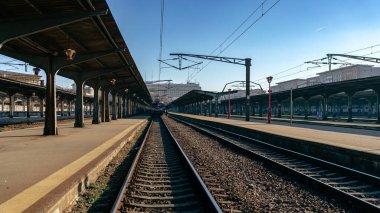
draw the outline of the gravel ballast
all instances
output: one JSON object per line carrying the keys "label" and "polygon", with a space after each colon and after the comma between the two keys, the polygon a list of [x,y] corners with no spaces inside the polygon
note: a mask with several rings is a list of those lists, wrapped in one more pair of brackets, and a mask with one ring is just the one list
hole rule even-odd
{"label": "gravel ballast", "polygon": [[350,206],[345,204],[338,200],[328,197],[304,184],[281,172],[275,170],[268,164],[255,160],[226,147],[215,140],[201,134],[189,127],[164,116],[162,117],[178,141],[197,170],[202,171],[206,170],[217,178],[231,198],[229,199],[235,201],[234,207],[243,212],[348,212],[353,211]]}
{"label": "gravel ballast", "polygon": [[125,144],[123,148],[119,152],[106,167],[98,178],[95,183],[91,183],[84,193],[81,194],[77,201],[75,205],[63,212],[65,213],[100,212],[110,212],[116,199],[119,192],[123,184],[125,178],[128,172],[145,134],[146,128],[144,129],[140,129],[132,140]]}

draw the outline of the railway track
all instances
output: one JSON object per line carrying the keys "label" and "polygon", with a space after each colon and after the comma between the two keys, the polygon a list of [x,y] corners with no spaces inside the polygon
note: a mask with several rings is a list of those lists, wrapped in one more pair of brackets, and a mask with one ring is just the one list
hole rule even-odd
{"label": "railway track", "polygon": [[360,206],[363,212],[380,212],[380,178],[375,176],[345,167],[310,156],[279,147],[257,140],[222,129],[192,121],[185,121],[176,117],[170,116],[172,118],[191,127],[196,130],[220,141],[246,154],[270,163],[280,169],[306,181],[313,186],[326,192],[335,194],[339,198],[353,203]]}
{"label": "railway track", "polygon": [[112,212],[221,212],[219,207],[204,184],[196,171],[189,161],[176,141],[168,131],[164,123],[159,119],[154,119],[151,124],[148,131],[129,172],[112,210]]}

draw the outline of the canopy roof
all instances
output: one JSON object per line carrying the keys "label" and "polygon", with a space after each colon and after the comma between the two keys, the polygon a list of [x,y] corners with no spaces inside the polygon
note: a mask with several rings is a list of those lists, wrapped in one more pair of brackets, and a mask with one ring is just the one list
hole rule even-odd
{"label": "canopy roof", "polygon": [[[199,102],[210,100],[212,100],[221,96],[226,95],[229,93],[229,92],[215,92],[199,90],[191,90],[191,91],[178,98],[170,103],[168,106],[169,107],[173,105],[184,105]],[[237,91],[231,91],[230,90],[230,94],[235,93],[237,93]]]}
{"label": "canopy roof", "polygon": [[[128,87],[128,93],[132,94],[149,103],[151,102],[151,97],[147,88],[131,55],[105,0],[84,1],[50,0],[12,0],[12,1],[1,1],[0,22],[1,29],[8,29],[0,31],[0,54],[24,61],[36,67],[46,70],[51,62],[54,70],[59,70],[58,75],[75,80],[85,80],[88,85],[92,86],[97,78],[102,85],[110,84],[111,79],[116,79],[115,90],[124,91]],[[77,52],[73,61],[66,60],[64,49],[72,49]]]}
{"label": "canopy roof", "polygon": [[184,105],[192,103],[205,101],[210,100],[211,100],[215,97],[216,93],[214,92],[198,90],[191,90],[191,91],[178,98],[170,103],[168,107],[169,107],[172,105]]}
{"label": "canopy roof", "polygon": [[[380,92],[380,76],[374,76],[376,77],[371,77],[342,81],[315,85],[306,87],[298,88],[293,89],[292,94],[293,92],[293,98],[302,97],[307,99],[319,95],[326,95],[328,96],[344,92],[349,94],[353,94],[357,92],[366,90],[371,89]],[[273,99],[284,100],[290,98],[290,90],[284,90],[286,91],[276,92],[271,94]],[[263,94],[259,95],[251,96],[251,101],[264,101],[268,98],[268,94]],[[232,99],[235,101],[246,101],[245,96],[244,98]]]}

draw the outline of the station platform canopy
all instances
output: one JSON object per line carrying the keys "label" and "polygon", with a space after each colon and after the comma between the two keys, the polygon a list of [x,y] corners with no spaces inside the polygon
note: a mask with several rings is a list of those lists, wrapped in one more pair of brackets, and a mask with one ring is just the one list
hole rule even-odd
{"label": "station platform canopy", "polygon": [[[296,88],[292,89],[293,98],[302,97],[307,99],[316,96],[321,95],[328,96],[344,92],[344,93],[353,95],[354,93],[371,89],[376,92],[380,92],[380,76],[376,76],[370,77],[365,78],[355,79],[344,81],[335,82],[320,84],[304,87]],[[282,100],[286,99],[290,97],[290,90],[286,90],[278,92],[271,93],[272,99],[277,99]],[[265,101],[268,97],[268,93],[265,94],[255,95],[250,99],[253,101]],[[245,96],[244,98],[240,98],[232,99],[235,101],[241,101],[241,102],[245,101]],[[226,100],[221,101],[225,102]]]}
{"label": "station platform canopy", "polygon": [[[191,90],[191,91],[178,98],[170,103],[168,106],[169,107],[176,105],[176,106],[181,105],[185,105],[200,102],[217,99],[218,97],[229,94],[227,93],[229,92],[215,92],[199,90]],[[236,93],[238,91],[230,91],[230,94]]]}
{"label": "station platform canopy", "polygon": [[151,97],[147,88],[131,55],[105,0],[88,1],[76,0],[69,1],[65,0],[35,0],[31,1],[21,0],[1,1],[0,22],[1,29],[0,34],[0,54],[5,55],[23,61],[43,70],[48,71],[73,80],[77,83],[83,83],[92,86],[96,84],[112,86],[114,90],[127,92],[145,103],[151,103]]}

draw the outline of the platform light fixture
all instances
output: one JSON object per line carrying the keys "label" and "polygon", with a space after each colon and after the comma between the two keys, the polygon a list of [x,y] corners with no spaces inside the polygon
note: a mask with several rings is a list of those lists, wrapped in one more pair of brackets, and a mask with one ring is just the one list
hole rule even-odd
{"label": "platform light fixture", "polygon": [[117,84],[116,83],[116,79],[113,79],[109,82],[113,85]]}
{"label": "platform light fixture", "polygon": [[76,55],[76,51],[73,49],[67,48],[69,49],[65,49],[64,52],[66,56],[68,61],[72,61],[74,59]]}

